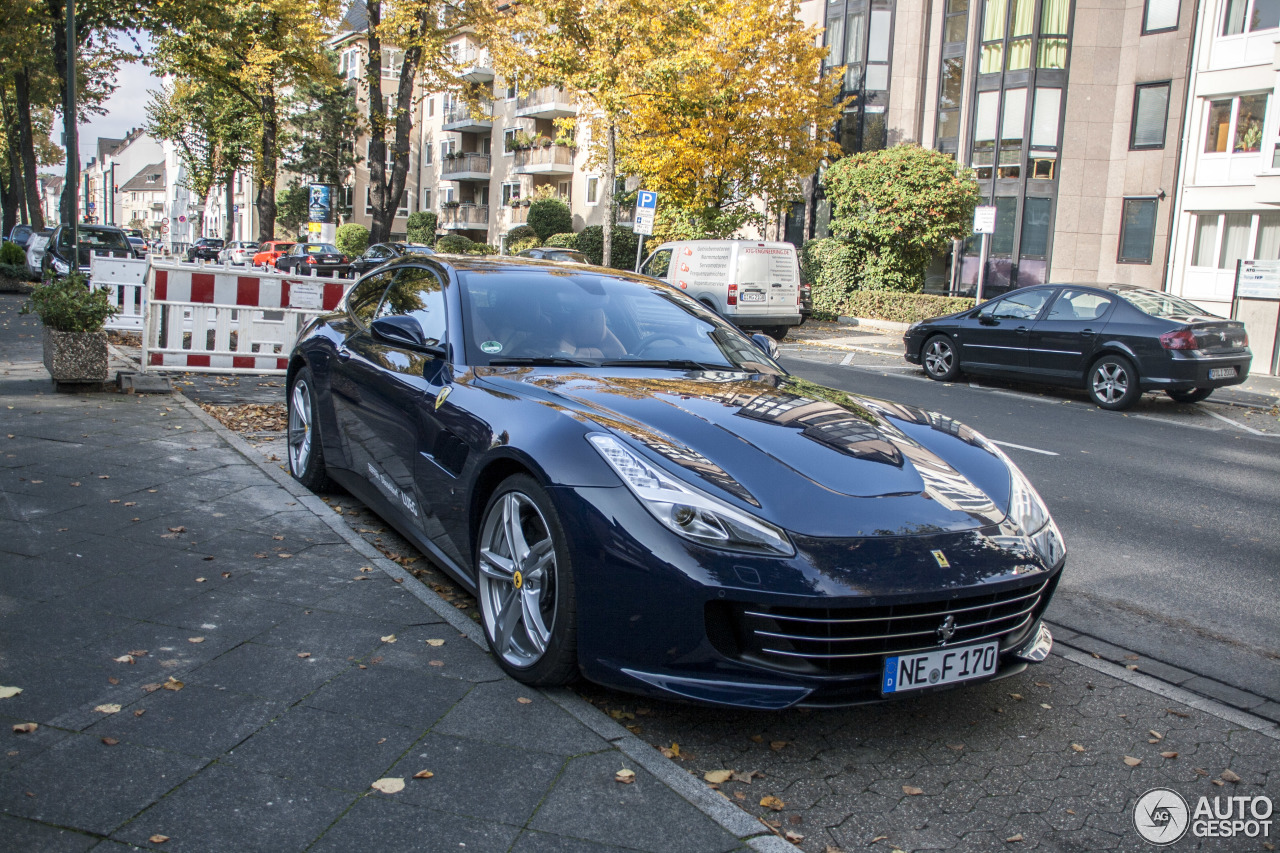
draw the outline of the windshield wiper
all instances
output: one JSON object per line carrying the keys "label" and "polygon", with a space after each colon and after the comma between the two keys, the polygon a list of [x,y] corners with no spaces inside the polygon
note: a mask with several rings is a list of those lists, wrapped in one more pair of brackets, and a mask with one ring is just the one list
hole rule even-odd
{"label": "windshield wiper", "polygon": [[499,357],[489,359],[489,366],[592,366],[596,363],[564,357]]}
{"label": "windshield wiper", "polygon": [[732,365],[726,364],[709,364],[687,359],[624,359],[622,360],[611,360],[601,362],[601,366],[657,367],[684,370],[723,371],[739,371],[740,369]]}

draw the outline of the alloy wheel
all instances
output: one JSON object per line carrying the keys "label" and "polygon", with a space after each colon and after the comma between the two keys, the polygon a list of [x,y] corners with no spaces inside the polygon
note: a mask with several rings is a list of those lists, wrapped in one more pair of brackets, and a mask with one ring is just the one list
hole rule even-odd
{"label": "alloy wheel", "polygon": [[297,477],[302,477],[305,473],[311,455],[312,429],[312,413],[310,393],[306,382],[300,380],[295,383],[290,400],[287,434],[288,449],[291,472]]}
{"label": "alloy wheel", "polygon": [[556,562],[555,545],[546,520],[536,504],[522,492],[510,491],[492,505],[483,523],[480,542],[478,589],[484,624],[494,648],[508,665],[526,669],[538,662],[547,651],[556,614]]}
{"label": "alloy wheel", "polygon": [[926,370],[934,376],[945,376],[951,371],[954,364],[955,355],[951,344],[939,337],[935,337],[926,347],[924,359]]}
{"label": "alloy wheel", "polygon": [[1129,375],[1124,366],[1112,361],[1105,361],[1098,364],[1093,373],[1092,380],[1092,389],[1095,396],[1099,401],[1109,404],[1114,404],[1118,402],[1128,393],[1130,381]]}

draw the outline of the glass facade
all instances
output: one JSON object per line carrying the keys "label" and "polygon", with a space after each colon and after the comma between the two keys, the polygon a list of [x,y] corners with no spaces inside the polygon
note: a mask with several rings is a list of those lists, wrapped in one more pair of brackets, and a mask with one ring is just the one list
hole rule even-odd
{"label": "glass facade", "polygon": [[894,11],[894,0],[828,0],[826,13],[824,43],[830,49],[824,65],[828,69],[843,66],[845,70],[841,98],[850,98],[837,130],[837,140],[845,153],[882,149],[887,145],[887,110],[889,94]]}

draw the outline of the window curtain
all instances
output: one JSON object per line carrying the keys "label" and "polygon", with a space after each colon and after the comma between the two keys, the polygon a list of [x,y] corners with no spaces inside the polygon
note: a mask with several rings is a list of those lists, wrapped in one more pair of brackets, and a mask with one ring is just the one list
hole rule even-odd
{"label": "window curtain", "polygon": [[1037,88],[1035,92],[1031,144],[1034,148],[1057,148],[1062,89],[1050,88]]}
{"label": "window curtain", "polygon": [[1068,34],[1069,0],[1044,0],[1042,7],[1040,29],[1040,35],[1059,35],[1064,36]]}
{"label": "window curtain", "polygon": [[1011,39],[1009,46],[1008,71],[1028,69],[1031,64],[1032,43],[1030,38]]}
{"label": "window curtain", "polygon": [[985,42],[1002,40],[1004,35],[1007,4],[1007,0],[986,0],[984,11],[982,41]]}
{"label": "window curtain", "polygon": [[1196,218],[1194,250],[1191,265],[1195,267],[1209,267],[1213,265],[1219,215],[1213,214],[1198,214]]}
{"label": "window curtain", "polygon": [[828,17],[826,23],[826,34],[829,50],[827,59],[825,64],[829,67],[842,65],[844,61],[844,21],[839,17]]}
{"label": "window curtain", "polygon": [[1003,44],[997,41],[996,43],[983,45],[981,50],[979,74],[996,73],[1002,72],[1003,56]]}
{"label": "window curtain", "polygon": [[1222,35],[1227,36],[1239,34],[1244,31],[1244,21],[1248,0],[1228,0],[1223,24]]}
{"label": "window curtain", "polygon": [[1013,14],[1009,33],[1013,37],[1028,36],[1032,34],[1034,18],[1034,0],[1014,0]]}
{"label": "window curtain", "polygon": [[1041,69],[1055,69],[1060,70],[1065,69],[1067,56],[1068,40],[1064,38],[1041,38],[1038,47],[1037,67]]}
{"label": "window curtain", "polygon": [[1234,269],[1237,261],[1247,258],[1249,233],[1253,214],[1245,213],[1231,213],[1224,216],[1224,224],[1222,246],[1218,265],[1219,269]]}
{"label": "window curtain", "polygon": [[1259,217],[1259,223],[1255,249],[1253,257],[1258,260],[1280,260],[1280,213],[1261,213]]}

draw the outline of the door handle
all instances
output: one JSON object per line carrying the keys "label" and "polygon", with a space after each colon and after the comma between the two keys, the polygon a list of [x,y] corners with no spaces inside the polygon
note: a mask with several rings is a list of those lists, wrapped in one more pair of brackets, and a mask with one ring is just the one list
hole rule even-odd
{"label": "door handle", "polygon": [[1023,326],[1019,326],[1014,330],[1019,334],[1025,334],[1029,331],[1027,327]]}
{"label": "door handle", "polygon": [[348,360],[352,354],[350,350],[343,345],[338,347],[336,352],[339,358],[344,361]]}
{"label": "door handle", "polygon": [[1085,328],[1087,329],[1082,330],[1080,334],[1084,336],[1092,336],[1096,334],[1092,329]]}

